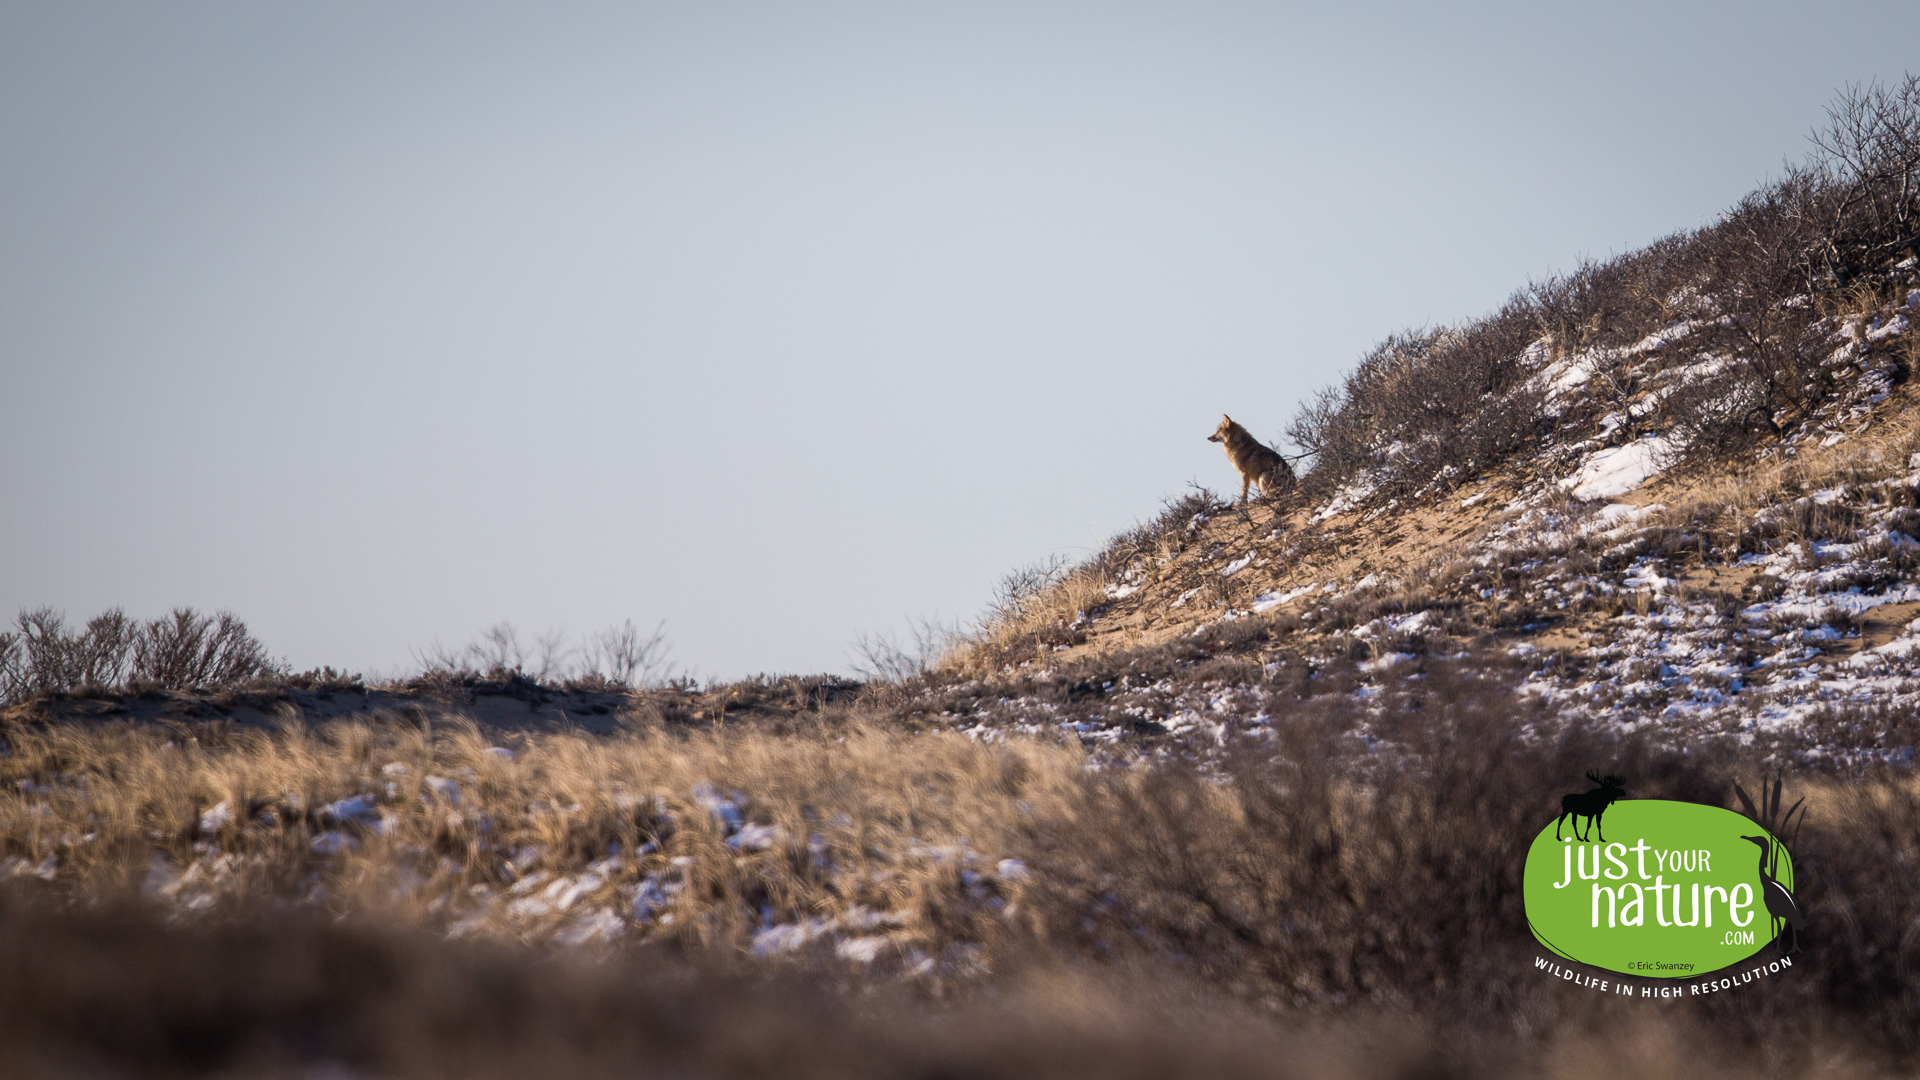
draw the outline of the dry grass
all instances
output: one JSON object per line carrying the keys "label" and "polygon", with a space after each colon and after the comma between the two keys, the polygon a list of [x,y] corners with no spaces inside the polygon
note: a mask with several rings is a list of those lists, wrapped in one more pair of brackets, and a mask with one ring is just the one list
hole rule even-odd
{"label": "dry grass", "polygon": [[[78,727],[8,733],[0,830],[16,869],[50,868],[12,882],[37,902],[0,909],[0,1064],[20,1075],[206,1075],[224,1069],[265,1076],[329,1061],[382,1076],[601,1074],[790,1075],[1583,1075],[1601,1059],[1652,1074],[1871,1072],[1919,1049],[1920,997],[1911,987],[1920,905],[1906,878],[1920,857],[1920,784],[1908,773],[1788,777],[1789,798],[1808,792],[1813,810],[1796,851],[1813,926],[1793,977],[1757,991],[1640,1008],[1536,977],[1518,894],[1522,852],[1567,787],[1596,765],[1629,777],[1632,796],[1725,802],[1735,778],[1752,788],[1767,751],[1729,743],[1667,748],[1598,728],[1564,725],[1465,668],[1439,668],[1388,693],[1360,739],[1343,693],[1302,698],[1268,741],[1236,745],[1210,769],[1178,763],[1089,771],[1080,753],[1017,737],[993,744],[843,725],[792,733],[521,737],[503,757],[475,730],[355,725],[271,733]],[[566,927],[651,881],[677,888],[588,967],[521,944],[565,939]],[[839,919],[841,928],[771,964],[742,961],[766,927]],[[370,794],[385,828],[327,821],[324,805]],[[567,910],[514,913],[512,907],[598,876]],[[871,963],[835,953],[855,923],[886,944]],[[358,848],[325,856],[313,839],[351,833]],[[785,833],[762,849],[735,842],[757,825]],[[716,816],[714,797],[732,798],[741,829]],[[932,993],[960,1004],[959,1013],[914,1005]],[[456,779],[454,801],[427,778]]]}
{"label": "dry grass", "polygon": [[[1840,488],[1866,491],[1874,503],[1911,506],[1920,498],[1920,492],[1898,481],[1920,450],[1920,408],[1913,408],[1906,393],[1884,409],[1878,422],[1832,447],[1806,446],[1791,458],[1755,464],[1737,464],[1697,470],[1661,482],[1647,496],[1660,501],[1662,507],[1642,520],[1646,528],[1687,535],[1687,546],[1699,549],[1704,557],[1730,562],[1773,543],[1773,548],[1839,537],[1852,538],[1851,520],[1858,514],[1845,500],[1822,503],[1809,498],[1813,493]],[[1765,510],[1769,521],[1756,519]]]}
{"label": "dry grass", "polygon": [[986,616],[972,633],[957,635],[952,647],[932,667],[932,675],[950,678],[992,673],[1054,651],[1086,642],[1085,625],[1109,607],[1114,588],[1132,579],[1134,585],[1154,583],[1170,567],[1177,571],[1185,567],[1178,557],[1203,535],[1207,520],[1227,510],[1212,490],[1197,488],[1183,496],[1168,499],[1157,516],[1113,537],[1098,553],[1083,563],[1047,562],[1016,571],[1001,582]]}
{"label": "dry grass", "polygon": [[[547,936],[601,911],[607,931],[744,948],[764,925],[843,916],[856,905],[883,914],[889,951],[943,943],[985,915],[990,889],[959,889],[960,875],[992,870],[1027,814],[1057,804],[1082,767],[1078,752],[1027,742],[988,747],[954,736],[907,736],[857,727],[784,737],[768,733],[655,731],[604,740],[576,734],[517,738],[510,753],[470,726],[430,731],[398,722],[259,731],[65,727],[10,733],[0,767],[0,858],[15,875],[42,871],[61,895],[96,903],[143,891],[189,908],[219,907],[267,898],[320,903],[334,910],[378,910],[399,921],[505,936]],[[636,914],[635,890],[651,887],[652,911]]]}
{"label": "dry grass", "polygon": [[1105,600],[1111,581],[1099,567],[1084,564],[1066,571],[1059,579],[987,623],[978,633],[965,642],[945,664],[954,670],[965,671],[1027,658],[1043,649],[1078,643],[1075,632],[1082,616]]}

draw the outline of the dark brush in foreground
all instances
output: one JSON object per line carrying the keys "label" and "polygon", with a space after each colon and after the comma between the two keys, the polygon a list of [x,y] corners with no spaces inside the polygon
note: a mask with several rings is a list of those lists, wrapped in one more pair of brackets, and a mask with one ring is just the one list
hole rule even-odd
{"label": "dark brush in foreground", "polygon": [[[550,1077],[879,1078],[1155,1078],[1677,1075],[1805,1075],[1842,1065],[1863,1076],[1862,1062],[1838,1047],[1810,1047],[1795,1060],[1763,1060],[1725,1051],[1714,1034],[1649,1010],[1613,1007],[1555,1037],[1525,1039],[1401,1010],[1357,1010],[1339,1023],[1252,1014],[1232,1002],[1180,994],[1139,980],[1117,994],[1070,970],[1041,974],[989,1004],[953,1007],[924,1002],[878,1004],[850,999],[804,977],[750,978],[656,949],[589,963],[518,948],[446,942],[425,935],[279,915],[173,927],[137,911],[59,914],[11,901],[0,912],[0,1074],[25,1080],[91,1077],[333,1077],[543,1080]],[[1108,972],[1104,983],[1125,985],[1125,972]]]}

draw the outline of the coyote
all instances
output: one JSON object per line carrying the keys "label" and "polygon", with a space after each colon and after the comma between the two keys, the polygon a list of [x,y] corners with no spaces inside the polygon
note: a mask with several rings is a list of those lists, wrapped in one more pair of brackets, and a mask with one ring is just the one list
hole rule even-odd
{"label": "coyote", "polygon": [[1239,504],[1245,506],[1250,484],[1258,484],[1263,497],[1274,495],[1292,486],[1296,479],[1291,468],[1280,454],[1262,443],[1229,416],[1223,416],[1223,420],[1208,440],[1221,443],[1229,459],[1241,475],[1242,483]]}

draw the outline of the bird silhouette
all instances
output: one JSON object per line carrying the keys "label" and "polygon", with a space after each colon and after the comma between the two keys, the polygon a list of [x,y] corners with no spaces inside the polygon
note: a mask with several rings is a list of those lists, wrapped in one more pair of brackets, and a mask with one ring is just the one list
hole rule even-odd
{"label": "bird silhouette", "polygon": [[1771,847],[1771,839],[1759,836],[1742,836],[1760,847],[1758,870],[1762,880],[1761,889],[1765,906],[1771,916],[1774,941],[1778,941],[1783,923],[1794,931],[1791,949],[1784,949],[1785,954],[1798,950],[1798,931],[1806,927],[1806,919],[1792,893],[1769,873],[1767,863]]}

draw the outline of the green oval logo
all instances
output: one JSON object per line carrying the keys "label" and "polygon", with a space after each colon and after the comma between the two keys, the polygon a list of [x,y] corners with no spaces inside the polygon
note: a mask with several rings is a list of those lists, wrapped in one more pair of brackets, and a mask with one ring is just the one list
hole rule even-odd
{"label": "green oval logo", "polygon": [[1785,847],[1755,820],[1719,807],[1674,801],[1619,799],[1604,807],[1603,831],[1590,821],[1584,831],[1570,815],[1544,828],[1531,844],[1524,870],[1524,906],[1535,938],[1564,959],[1640,977],[1688,978],[1724,968],[1755,955],[1783,931],[1805,924],[1792,900],[1793,866]]}

